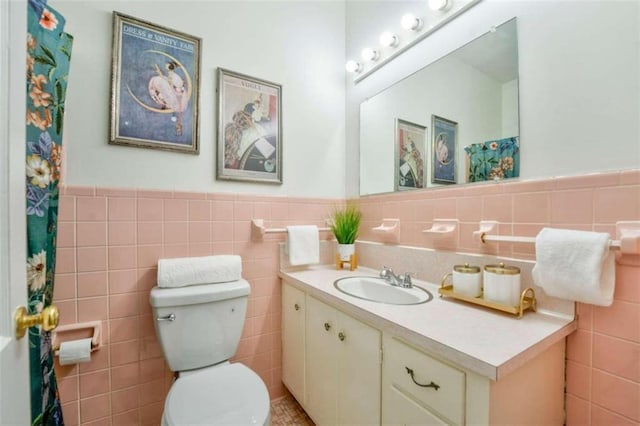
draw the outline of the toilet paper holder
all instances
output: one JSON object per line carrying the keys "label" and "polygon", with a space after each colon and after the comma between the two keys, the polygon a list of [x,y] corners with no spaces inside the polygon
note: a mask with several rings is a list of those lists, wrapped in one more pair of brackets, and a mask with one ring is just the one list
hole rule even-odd
{"label": "toilet paper holder", "polygon": [[[57,357],[61,342],[86,338],[91,338],[91,353],[101,348],[101,339],[102,323],[99,321],[91,321],[88,322],[58,326],[54,331],[53,329],[51,338],[54,355]],[[64,338],[60,337],[64,334]]]}

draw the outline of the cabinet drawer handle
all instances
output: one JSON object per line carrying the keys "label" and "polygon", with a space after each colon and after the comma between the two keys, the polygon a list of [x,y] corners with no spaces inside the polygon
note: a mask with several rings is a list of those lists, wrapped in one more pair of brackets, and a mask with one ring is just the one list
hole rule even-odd
{"label": "cabinet drawer handle", "polygon": [[294,303],[294,307],[296,311],[299,311],[300,310],[300,306],[296,303],[295,305]]}
{"label": "cabinet drawer handle", "polygon": [[331,326],[328,322],[325,322],[324,325],[325,330],[328,331],[330,330]]}
{"label": "cabinet drawer handle", "polygon": [[339,332],[338,337],[340,341],[344,341],[346,339],[346,335],[342,332]]}
{"label": "cabinet drawer handle", "polygon": [[417,382],[414,377],[414,372],[411,368],[405,367],[407,372],[410,376],[413,382],[417,385],[421,387],[429,388],[433,388],[437,391],[440,387],[441,386],[437,384],[432,381],[428,384],[422,384]]}

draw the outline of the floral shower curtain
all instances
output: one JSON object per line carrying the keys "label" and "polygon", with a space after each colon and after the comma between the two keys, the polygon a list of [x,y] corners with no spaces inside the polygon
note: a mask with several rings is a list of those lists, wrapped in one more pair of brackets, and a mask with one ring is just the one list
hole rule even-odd
{"label": "floral shower curtain", "polygon": [[[34,314],[51,304],[53,297],[59,190],[58,185],[60,177],[62,133],[68,73],[73,37],[63,32],[65,20],[58,12],[46,5],[46,0],[29,0],[28,12],[27,59],[26,164],[27,263],[28,303],[29,314]],[[38,327],[32,327],[29,331],[31,398],[31,416],[33,425],[64,425],[53,364],[53,358],[50,333],[42,330]]]}

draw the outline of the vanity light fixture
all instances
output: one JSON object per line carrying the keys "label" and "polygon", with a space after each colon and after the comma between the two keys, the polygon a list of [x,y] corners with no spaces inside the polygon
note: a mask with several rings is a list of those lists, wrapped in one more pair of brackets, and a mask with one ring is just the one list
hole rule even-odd
{"label": "vanity light fixture", "polygon": [[379,38],[379,42],[381,46],[386,47],[395,47],[398,45],[399,41],[398,36],[388,31],[384,31],[380,36]]}
{"label": "vanity light fixture", "polygon": [[447,7],[449,5],[449,1],[447,0],[430,0],[428,1],[429,7],[432,11],[444,11]]}
{"label": "vanity light fixture", "polygon": [[421,19],[410,13],[406,13],[408,14],[403,15],[401,19],[401,26],[405,29],[414,31],[418,31],[422,27],[423,23],[422,19]]}
{"label": "vanity light fixture", "polygon": [[377,50],[370,48],[367,47],[362,50],[361,55],[362,59],[366,61],[377,61],[380,57],[380,52]]}
{"label": "vanity light fixture", "polygon": [[346,62],[345,68],[347,72],[352,73],[357,73],[361,72],[363,68],[361,63],[358,62],[353,60],[350,60]]}

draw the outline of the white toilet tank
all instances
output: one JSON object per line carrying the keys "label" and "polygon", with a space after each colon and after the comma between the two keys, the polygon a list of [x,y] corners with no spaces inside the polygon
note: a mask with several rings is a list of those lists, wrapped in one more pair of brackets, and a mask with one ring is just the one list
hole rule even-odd
{"label": "white toilet tank", "polygon": [[182,371],[200,368],[226,361],[235,354],[242,332],[245,318],[250,285],[245,279],[233,282],[198,285],[175,288],[164,288],[154,287],[150,294],[150,301],[154,314],[156,332],[166,359],[172,371]]}

